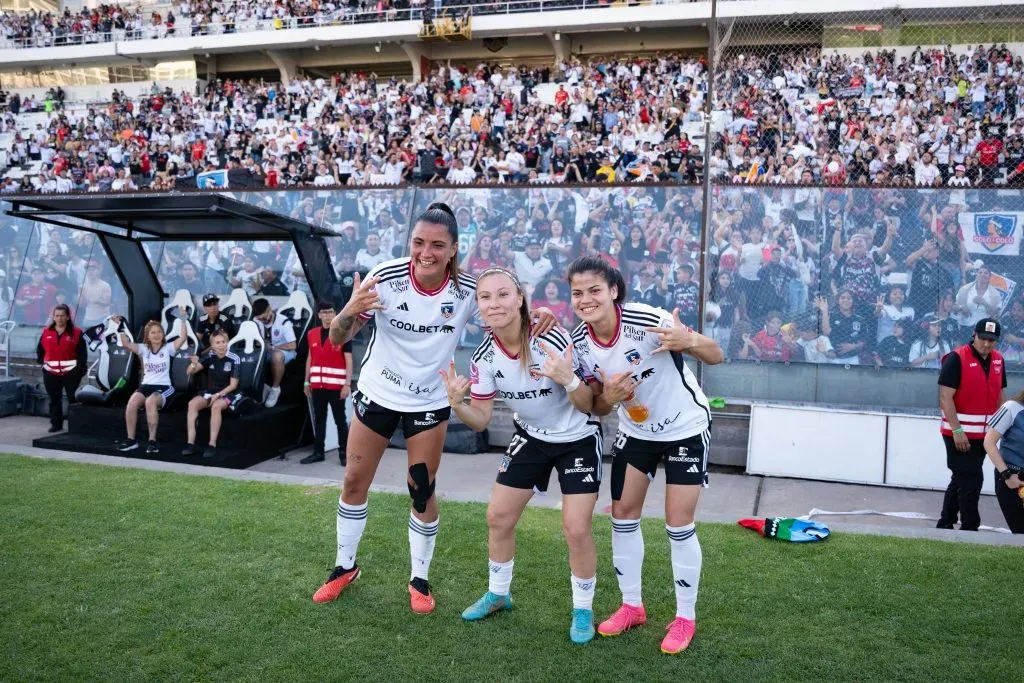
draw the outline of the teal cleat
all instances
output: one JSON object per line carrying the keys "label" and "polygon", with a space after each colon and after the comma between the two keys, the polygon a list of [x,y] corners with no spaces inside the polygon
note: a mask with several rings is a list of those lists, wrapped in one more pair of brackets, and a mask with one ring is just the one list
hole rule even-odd
{"label": "teal cleat", "polygon": [[592,610],[579,608],[573,610],[572,617],[572,622],[569,633],[572,642],[578,644],[584,644],[591,641],[595,635],[595,631]]}
{"label": "teal cleat", "polygon": [[462,619],[469,621],[481,620],[499,611],[512,609],[513,605],[511,593],[504,595],[498,595],[488,591],[477,601],[462,613]]}

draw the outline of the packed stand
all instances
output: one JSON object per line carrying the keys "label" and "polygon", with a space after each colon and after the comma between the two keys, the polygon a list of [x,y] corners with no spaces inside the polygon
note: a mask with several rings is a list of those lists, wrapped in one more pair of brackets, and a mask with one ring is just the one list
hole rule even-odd
{"label": "packed stand", "polygon": [[1023,275],[1019,253],[1024,202],[1022,194],[964,189],[945,190],[885,188],[718,188],[713,205],[707,264],[709,275],[704,330],[719,340],[730,359],[747,361],[802,362],[938,369],[945,354],[970,339],[975,323],[985,317],[998,317],[1005,327],[1000,348],[1011,367],[1024,364],[1024,309],[1017,283]]}
{"label": "packed stand", "polygon": [[[194,183],[197,174],[222,169],[244,172],[251,184],[273,187],[398,184],[403,182],[466,184],[542,182],[657,181],[698,182],[704,177],[701,148],[690,141],[686,124],[698,128],[706,83],[703,58],[662,55],[630,60],[603,57],[584,64],[576,61],[554,68],[439,65],[424,82],[413,84],[360,72],[340,74],[332,79],[299,79],[288,86],[248,81],[217,80],[201,92],[157,91],[134,99],[116,91],[110,104],[79,109],[54,109],[47,123],[37,123],[34,130],[21,130],[16,119],[24,102],[11,100],[1,131],[13,134],[8,164],[33,167],[33,176],[7,182],[4,191],[113,191]],[[544,86],[549,97],[544,102],[538,93]]]}
{"label": "packed stand", "polygon": [[150,38],[160,38],[175,35],[176,18],[171,10],[166,15],[137,7],[115,4],[103,4],[93,8],[84,7],[76,13],[69,9],[56,13],[33,10],[23,13],[7,11],[0,12],[0,24],[7,47],[53,47]]}
{"label": "packed stand", "polygon": [[1004,45],[935,49],[916,48],[909,57],[897,57],[895,50],[868,51],[856,58],[817,48],[730,55],[715,76],[715,109],[721,113],[722,131],[713,144],[710,174],[718,181],[767,184],[883,185],[943,187],[966,187],[1008,182],[1019,186],[1024,178],[1024,61]]}

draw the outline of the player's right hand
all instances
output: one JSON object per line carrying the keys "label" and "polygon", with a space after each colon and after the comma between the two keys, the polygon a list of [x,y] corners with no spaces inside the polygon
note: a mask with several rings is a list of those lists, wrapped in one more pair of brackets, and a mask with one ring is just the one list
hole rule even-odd
{"label": "player's right hand", "polygon": [[443,380],[450,406],[454,406],[462,403],[470,389],[471,383],[469,378],[459,375],[456,370],[454,360],[452,360],[447,370],[438,370],[439,374]]}
{"label": "player's right hand", "polygon": [[604,373],[603,369],[597,368],[597,372],[603,385],[602,390],[602,394],[607,402],[613,405],[621,402],[627,399],[633,394],[638,382],[634,380],[631,372],[624,372],[616,373],[609,377]]}
{"label": "player's right hand", "polygon": [[356,272],[353,279],[353,289],[352,294],[342,313],[346,315],[357,316],[375,310],[383,310],[384,306],[381,304],[379,295],[375,289],[376,284],[380,281],[379,276],[373,276],[362,282],[360,274]]}

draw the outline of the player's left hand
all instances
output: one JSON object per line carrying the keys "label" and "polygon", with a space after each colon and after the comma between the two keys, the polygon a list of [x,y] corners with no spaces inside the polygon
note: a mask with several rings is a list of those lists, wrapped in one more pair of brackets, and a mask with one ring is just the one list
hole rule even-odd
{"label": "player's left hand", "polygon": [[540,345],[546,356],[543,366],[538,370],[532,371],[535,376],[547,377],[563,386],[569,385],[573,380],[574,375],[573,368],[573,348],[570,343],[563,354],[559,353],[547,343],[541,341]]}
{"label": "player's left hand", "polygon": [[350,395],[351,391],[350,385],[345,384],[347,385],[343,385],[340,391],[340,395],[342,399],[346,399]]}
{"label": "player's left hand", "polygon": [[682,324],[679,315],[679,309],[675,308],[673,312],[673,327],[646,327],[646,331],[659,335],[661,345],[652,351],[651,355],[666,351],[685,352],[696,346],[697,340],[696,334],[687,326]]}
{"label": "player's left hand", "polygon": [[544,334],[557,326],[558,322],[557,318],[551,310],[545,307],[540,307],[532,311],[531,318],[533,325],[531,331],[531,337],[536,337]]}

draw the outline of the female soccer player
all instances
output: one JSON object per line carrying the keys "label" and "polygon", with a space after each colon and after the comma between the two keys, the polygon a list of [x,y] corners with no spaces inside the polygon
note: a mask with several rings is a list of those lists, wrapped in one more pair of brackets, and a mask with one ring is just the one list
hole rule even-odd
{"label": "female soccer player", "polygon": [[150,320],[144,327],[142,344],[135,344],[123,333],[120,338],[123,346],[140,357],[143,367],[143,377],[141,383],[129,399],[126,408],[126,421],[127,441],[119,449],[122,453],[137,450],[139,445],[135,438],[139,409],[145,406],[148,429],[148,441],[145,451],[149,454],[158,453],[159,449],[156,441],[160,411],[174,392],[170,376],[170,362],[172,357],[187,340],[187,310],[183,307],[178,308],[181,329],[178,337],[173,343],[165,343],[165,334],[159,322]]}
{"label": "female soccer player", "polygon": [[614,565],[623,600],[622,606],[597,628],[603,636],[614,636],[647,621],[641,597],[641,572],[644,548],[640,519],[647,490],[663,460],[666,482],[666,528],[670,541],[677,607],[676,619],[669,624],[660,650],[676,655],[689,645],[695,630],[695,608],[702,558],[693,519],[701,488],[707,485],[707,456],[711,419],[707,399],[684,361],[683,353],[713,365],[723,361],[723,352],[716,342],[681,325],[677,310],[671,315],[659,308],[624,302],[626,290],[622,275],[599,257],[580,257],[569,266],[568,274],[573,308],[583,322],[573,331],[574,350],[585,380],[596,385],[592,412],[603,416],[617,407],[619,430],[615,441],[611,480]]}
{"label": "female soccer player", "polygon": [[[354,559],[366,521],[368,492],[381,457],[396,427],[401,423],[408,453],[408,487],[413,503],[408,527],[412,568],[409,592],[412,612],[424,614],[432,612],[436,603],[429,589],[428,574],[438,528],[438,508],[434,491],[450,410],[444,386],[437,373],[452,359],[458,340],[476,308],[474,279],[458,270],[458,228],[454,214],[446,204],[434,203],[416,220],[410,238],[411,256],[385,262],[373,268],[363,283],[356,277],[351,298],[331,324],[330,341],[338,346],[347,341],[373,316],[376,324],[362,362],[358,391],[352,396],[356,414],[347,441],[348,462],[338,508],[336,566],[328,579],[312,598],[317,604],[332,601],[361,573]],[[550,311],[537,311],[540,320],[536,328],[538,335],[551,329],[556,322]]]}
{"label": "female soccer player", "polygon": [[[556,328],[542,336],[530,339],[530,315],[526,299],[515,275],[503,268],[490,268],[478,276],[476,298],[485,322],[491,329],[472,357],[469,379],[456,374],[454,360],[447,371],[441,371],[451,407],[465,424],[480,432],[490,423],[494,398],[499,394],[515,412],[516,431],[500,466],[487,513],[489,532],[489,587],[484,596],[462,613],[465,620],[477,620],[513,606],[510,591],[515,551],[515,527],[534,490],[546,492],[552,469],[556,469],[563,496],[563,528],[569,549],[573,606],[570,637],[576,643],[586,643],[595,636],[592,607],[596,579],[596,550],[591,533],[591,521],[601,478],[602,445],[598,421],[589,417],[593,399],[592,390],[576,376],[570,339],[566,331]],[[471,403],[464,403],[466,392],[471,390]]]}

